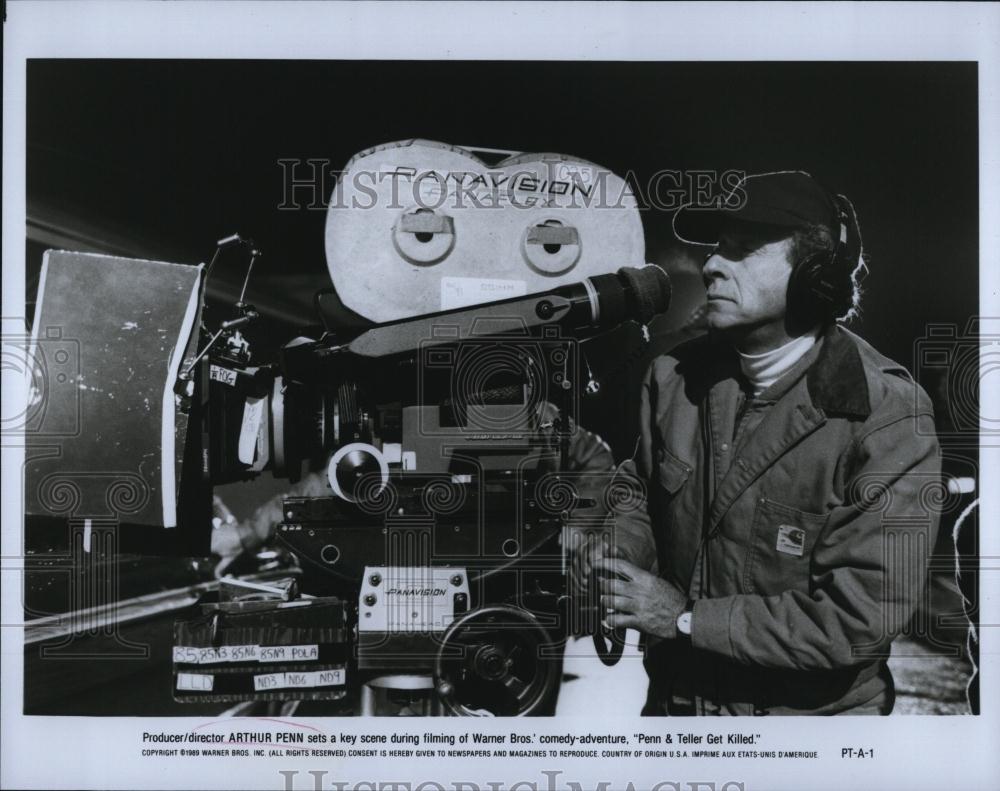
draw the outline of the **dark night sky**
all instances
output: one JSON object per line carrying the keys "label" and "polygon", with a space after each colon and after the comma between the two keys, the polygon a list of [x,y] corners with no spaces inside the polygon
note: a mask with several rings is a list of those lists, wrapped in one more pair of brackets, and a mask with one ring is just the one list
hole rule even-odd
{"label": "dark night sky", "polygon": [[[641,185],[658,169],[808,170],[833,190],[847,194],[856,205],[870,266],[863,318],[854,328],[886,354],[913,368],[913,345],[928,322],[966,323],[978,307],[978,178],[976,63],[715,63],[183,61],[31,61],[28,70],[28,201],[82,220],[118,227],[144,240],[150,254],[183,261],[206,260],[215,240],[236,230],[254,237],[267,254],[259,272],[265,278],[291,273],[316,274],[316,287],[324,285],[323,211],[277,211],[283,186],[279,157],[326,158],[339,169],[353,153],[379,143],[415,137],[522,151],[557,151],[592,160],[621,174],[632,171]],[[672,267],[679,258],[667,211],[644,211],[648,259]],[[39,252],[29,247],[29,271]]]}

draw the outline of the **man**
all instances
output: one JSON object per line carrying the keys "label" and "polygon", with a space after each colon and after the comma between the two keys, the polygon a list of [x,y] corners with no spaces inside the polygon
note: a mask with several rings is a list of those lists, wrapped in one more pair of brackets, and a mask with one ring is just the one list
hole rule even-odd
{"label": "man", "polygon": [[920,598],[938,523],[920,496],[939,484],[940,457],[929,399],[906,371],[837,323],[857,310],[861,239],[852,205],[842,196],[832,196],[805,172],[781,172],[748,177],[714,209],[683,208],[674,219],[675,232],[684,241],[714,245],[702,268],[708,296],[708,335],[684,344],[653,362],[642,387],[639,450],[621,472],[635,475],[646,494],[645,507],[617,516],[616,552],[594,551],[590,559],[599,572],[608,626],[634,628],[643,633],[650,684],[645,714],[767,714],[888,713],[894,704],[893,682],[886,663],[891,641],[907,621]]}

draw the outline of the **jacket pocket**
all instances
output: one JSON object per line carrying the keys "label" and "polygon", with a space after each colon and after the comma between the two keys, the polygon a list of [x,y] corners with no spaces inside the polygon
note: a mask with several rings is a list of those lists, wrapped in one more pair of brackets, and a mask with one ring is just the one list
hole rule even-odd
{"label": "jacket pocket", "polygon": [[661,448],[658,452],[658,470],[657,475],[659,484],[671,497],[676,495],[689,478],[692,472],[692,467],[679,459],[668,451]]}
{"label": "jacket pocket", "polygon": [[683,579],[681,568],[686,566],[688,571],[693,558],[688,558],[684,547],[678,547],[675,542],[685,543],[684,532],[675,535],[676,524],[692,521],[680,517],[685,508],[690,509],[691,486],[687,484],[691,477],[693,467],[662,447],[657,452],[650,482],[649,513],[653,533],[657,547],[657,561],[661,575],[676,579]]}
{"label": "jacket pocket", "polygon": [[752,534],[743,579],[743,587],[746,592],[764,595],[775,595],[787,590],[809,592],[811,556],[816,540],[829,516],[812,513],[763,497],[758,500],[753,520]]}

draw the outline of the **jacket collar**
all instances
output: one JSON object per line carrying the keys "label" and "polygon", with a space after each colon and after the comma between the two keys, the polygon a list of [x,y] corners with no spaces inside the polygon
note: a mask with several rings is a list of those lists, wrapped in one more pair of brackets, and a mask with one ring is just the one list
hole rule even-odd
{"label": "jacket collar", "polygon": [[[869,390],[858,343],[852,333],[832,323],[821,336],[821,346],[815,360],[806,373],[806,390],[812,405],[826,414],[848,415],[866,419],[870,414]],[[737,380],[740,376],[738,356],[729,344],[720,343],[709,334],[692,342],[682,368],[690,389],[689,395],[694,403],[700,402],[714,386],[728,379]]]}
{"label": "jacket collar", "polygon": [[818,357],[806,374],[807,389],[813,405],[827,413],[856,416],[864,419],[870,415],[869,391],[863,363],[857,345],[846,331],[833,324],[826,330]]}

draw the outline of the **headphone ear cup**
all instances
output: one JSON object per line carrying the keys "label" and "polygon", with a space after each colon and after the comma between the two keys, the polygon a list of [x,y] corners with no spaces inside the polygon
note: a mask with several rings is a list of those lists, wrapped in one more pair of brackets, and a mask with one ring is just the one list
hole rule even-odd
{"label": "headphone ear cup", "polygon": [[794,268],[788,285],[788,310],[808,325],[829,315],[831,306],[830,279],[824,272],[830,268],[831,259],[829,251],[821,251],[810,255],[801,260]]}
{"label": "headphone ear cup", "polygon": [[789,281],[788,300],[789,310],[801,319],[813,321],[831,319],[841,315],[850,308],[853,286],[851,280],[852,264],[843,245],[838,245],[834,251],[821,251],[805,257],[795,268]]}
{"label": "headphone ear cup", "polygon": [[788,292],[788,312],[806,327],[817,321],[832,320],[845,314],[853,306],[855,284],[852,277],[861,256],[861,238],[853,206],[844,195],[836,195],[834,200],[837,207],[839,232],[834,239],[834,249],[819,251],[807,256],[797,263],[790,278]]}

